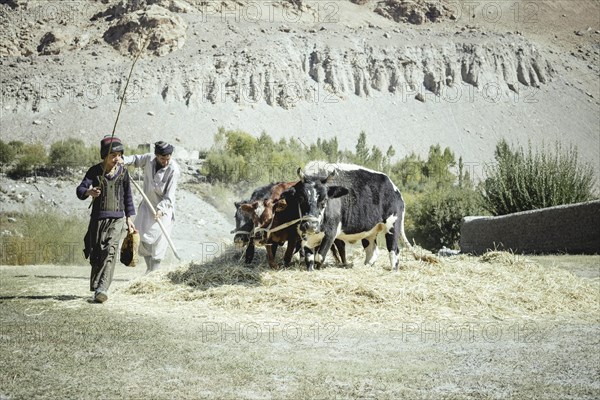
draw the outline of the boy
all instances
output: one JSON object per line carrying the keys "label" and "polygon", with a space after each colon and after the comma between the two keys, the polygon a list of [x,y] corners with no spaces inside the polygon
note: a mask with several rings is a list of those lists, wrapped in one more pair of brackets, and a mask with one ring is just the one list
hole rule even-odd
{"label": "boy", "polygon": [[107,136],[101,141],[100,155],[103,161],[91,167],[76,190],[79,199],[84,200],[91,196],[93,201],[88,230],[84,239],[85,246],[84,253],[87,260],[89,256],[91,267],[90,290],[95,292],[94,298],[95,302],[102,303],[108,299],[108,290],[112,281],[114,270],[118,256],[119,243],[125,223],[129,232],[136,230],[131,218],[135,213],[128,172],[122,164],[122,159],[124,147],[119,138]]}

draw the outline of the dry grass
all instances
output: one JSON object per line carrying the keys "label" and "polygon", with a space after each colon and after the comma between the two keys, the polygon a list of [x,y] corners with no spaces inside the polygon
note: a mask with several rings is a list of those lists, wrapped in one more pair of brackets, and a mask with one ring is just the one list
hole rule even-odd
{"label": "dry grass", "polygon": [[[413,261],[412,256],[406,253],[398,273],[390,272],[386,257],[380,257],[374,267],[359,266],[349,269],[331,267],[310,273],[297,266],[287,270],[276,271],[261,267],[250,269],[224,258],[201,264],[191,263],[171,272],[145,276],[134,281],[124,290],[131,295],[152,295],[164,301],[199,301],[206,307],[242,312],[338,318],[348,321],[392,324],[396,322],[435,319],[466,320],[545,319],[574,319],[598,322],[600,313],[599,279],[584,279],[558,268],[544,267],[525,258],[502,252],[490,252],[478,258],[463,256],[440,260],[438,264]],[[362,264],[362,254],[357,254],[352,258],[356,265]]]}

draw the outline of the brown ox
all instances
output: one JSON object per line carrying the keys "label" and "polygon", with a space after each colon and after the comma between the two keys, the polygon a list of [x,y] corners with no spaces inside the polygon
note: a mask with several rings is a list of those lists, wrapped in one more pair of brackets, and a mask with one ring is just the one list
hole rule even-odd
{"label": "brown ox", "polygon": [[[295,252],[299,250],[300,237],[297,229],[299,221],[280,221],[281,217],[277,217],[275,213],[274,205],[279,202],[282,194],[287,190],[297,184],[297,182],[285,182],[274,185],[272,189],[270,198],[240,205],[240,210],[251,216],[254,224],[254,233],[253,240],[256,245],[262,245],[266,247],[268,265],[275,270],[279,268],[275,258],[277,248],[287,242],[287,247],[284,256],[284,266],[288,267]],[[336,260],[345,264],[345,256],[344,243],[335,241],[335,245],[339,247],[331,246],[332,252]]]}

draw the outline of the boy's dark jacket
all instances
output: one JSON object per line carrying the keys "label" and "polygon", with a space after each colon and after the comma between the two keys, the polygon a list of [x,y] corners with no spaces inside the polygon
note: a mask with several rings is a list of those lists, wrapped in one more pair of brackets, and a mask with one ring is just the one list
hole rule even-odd
{"label": "boy's dark jacket", "polygon": [[91,167],[76,190],[77,195],[79,199],[84,200],[89,197],[84,194],[90,186],[96,187],[100,187],[101,195],[93,201],[92,210],[90,215],[91,219],[121,218],[125,216],[129,217],[135,215],[135,210],[131,190],[129,173],[122,165],[118,165],[118,169],[113,177],[109,177],[107,173],[103,175],[103,165],[100,163]]}

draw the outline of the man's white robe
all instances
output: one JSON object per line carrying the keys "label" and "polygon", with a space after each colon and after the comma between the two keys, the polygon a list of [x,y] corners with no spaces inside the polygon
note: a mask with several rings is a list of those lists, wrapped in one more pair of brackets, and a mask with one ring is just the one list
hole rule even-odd
{"label": "man's white robe", "polygon": [[[170,235],[175,219],[175,194],[180,174],[180,169],[177,163],[171,158],[167,166],[156,171],[157,162],[155,154],[149,154],[125,156],[124,161],[126,165],[132,165],[143,169],[144,181],[143,190],[157,212],[161,211],[164,215],[160,218],[166,232]],[[134,223],[140,234],[139,255],[144,256],[149,256],[156,260],[164,259],[168,245],[167,241],[149,206],[143,200],[138,208]]]}

